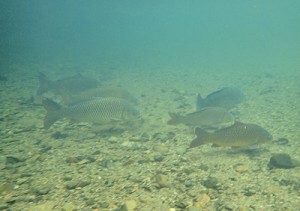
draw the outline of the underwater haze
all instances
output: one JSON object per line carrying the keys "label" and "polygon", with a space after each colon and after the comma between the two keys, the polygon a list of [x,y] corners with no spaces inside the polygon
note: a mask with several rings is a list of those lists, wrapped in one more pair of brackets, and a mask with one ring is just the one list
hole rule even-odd
{"label": "underwater haze", "polygon": [[1,1],[1,38],[2,52],[12,51],[12,57],[29,57],[39,61],[61,61],[66,60],[81,63],[105,60],[117,60],[131,64],[147,63],[168,65],[170,63],[178,63],[183,66],[199,65],[212,70],[226,71],[228,69],[239,71],[243,69],[248,71],[260,69],[269,66],[283,68],[287,65],[299,66],[300,40],[300,25],[299,2],[292,0],[287,2],[281,1],[212,1],[206,2],[198,1],[89,1],[18,1]]}
{"label": "underwater haze", "polygon": [[300,35],[300,0],[207,0],[154,0],[150,1],[134,0],[0,0],[0,199],[0,210],[66,210],[137,211],[264,210],[297,210],[300,206]]}

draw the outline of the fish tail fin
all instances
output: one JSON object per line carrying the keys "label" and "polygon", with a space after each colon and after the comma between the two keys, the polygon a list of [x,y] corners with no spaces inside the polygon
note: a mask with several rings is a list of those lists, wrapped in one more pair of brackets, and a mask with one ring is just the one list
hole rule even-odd
{"label": "fish tail fin", "polygon": [[169,113],[169,115],[171,118],[167,123],[171,125],[175,125],[179,124],[180,121],[179,120],[181,116],[179,114],[173,113]]}
{"label": "fish tail fin", "polygon": [[197,135],[196,139],[193,140],[190,145],[190,148],[192,148],[205,144],[207,139],[208,139],[209,133],[203,129],[201,128],[196,128],[195,130],[195,134]]}
{"label": "fish tail fin", "polygon": [[201,95],[201,94],[198,93],[196,101],[196,109],[197,111],[201,110],[204,106],[203,107],[204,103],[204,100]]}
{"label": "fish tail fin", "polygon": [[50,128],[50,126],[63,117],[62,113],[60,112],[62,108],[62,106],[50,99],[44,99],[42,103],[44,107],[47,111],[47,113],[44,119],[44,128],[46,129]]}
{"label": "fish tail fin", "polygon": [[43,73],[39,72],[39,87],[37,91],[37,95],[40,95],[50,90],[53,85],[53,81],[49,80],[47,76]]}

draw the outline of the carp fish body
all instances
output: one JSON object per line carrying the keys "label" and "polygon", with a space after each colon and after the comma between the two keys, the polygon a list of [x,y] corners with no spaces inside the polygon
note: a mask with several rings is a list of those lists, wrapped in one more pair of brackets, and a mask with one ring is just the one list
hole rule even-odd
{"label": "carp fish body", "polygon": [[140,113],[138,109],[133,105],[127,101],[123,99],[111,97],[104,98],[96,98],[78,103],[68,107],[64,107],[49,99],[45,99],[43,102],[43,106],[47,111],[44,121],[44,128],[47,129],[58,120],[63,118],[67,118],[73,121],[78,122],[84,122],[105,124],[116,121],[126,121],[134,119],[139,117]]}
{"label": "carp fish body", "polygon": [[272,137],[270,133],[266,130],[260,126],[255,124],[247,124],[239,122],[235,122],[235,124],[229,127],[218,130],[212,133],[207,132],[200,128],[195,128],[195,134],[198,136],[190,143],[190,148],[196,147],[201,145],[210,143],[215,146],[230,147],[236,148],[243,147],[247,147],[255,145],[259,145],[271,141]]}

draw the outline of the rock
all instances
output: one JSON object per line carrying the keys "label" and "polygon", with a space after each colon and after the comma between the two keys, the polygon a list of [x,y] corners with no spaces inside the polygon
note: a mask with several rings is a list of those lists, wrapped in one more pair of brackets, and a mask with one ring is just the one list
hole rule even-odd
{"label": "rock", "polygon": [[0,203],[0,210],[7,210],[8,209],[8,205],[3,203]]}
{"label": "rock", "polygon": [[274,154],[270,159],[269,164],[268,162],[268,166],[270,169],[277,168],[286,169],[295,168],[293,167],[299,166],[299,162],[295,160],[291,159],[290,155],[289,155],[285,153],[281,153],[277,154]]}
{"label": "rock", "polygon": [[249,166],[248,166],[244,164],[238,164],[234,165],[234,167],[235,171],[242,174],[248,172],[249,170]]}
{"label": "rock", "polygon": [[158,174],[155,176],[155,181],[160,189],[161,188],[169,187],[169,183],[168,179],[166,175]]}
{"label": "rock", "polygon": [[8,183],[0,183],[0,194],[2,195],[9,194],[13,189],[13,185]]}
{"label": "rock", "polygon": [[12,165],[20,162],[24,162],[26,160],[24,158],[20,158],[13,156],[7,156],[6,159],[6,165]]}
{"label": "rock", "polygon": [[201,194],[197,196],[196,201],[193,205],[198,208],[200,208],[204,206],[210,202],[210,197],[206,194]]}
{"label": "rock", "polygon": [[67,203],[62,207],[63,211],[73,211],[77,210],[76,206],[74,204],[70,203]]}
{"label": "rock", "polygon": [[68,163],[77,163],[83,160],[84,158],[81,156],[70,156],[68,157],[64,160]]}
{"label": "rock", "polygon": [[153,147],[153,151],[159,153],[164,154],[168,152],[169,150],[170,149],[166,146],[162,144],[158,144]]}
{"label": "rock", "polygon": [[29,206],[29,207],[28,211],[51,211],[55,209],[53,209],[55,205],[55,203],[50,201],[49,202],[45,202],[37,205],[33,205]]}
{"label": "rock", "polygon": [[181,200],[176,202],[175,201],[175,206],[181,209],[185,209],[188,205],[189,204]]}
{"label": "rock", "polygon": [[186,187],[192,187],[193,183],[191,180],[186,180],[184,183]]}
{"label": "rock", "polygon": [[52,149],[52,146],[48,145],[42,145],[40,151],[38,152],[43,153],[45,153]]}
{"label": "rock", "polygon": [[77,187],[77,181],[69,181],[65,183],[65,188],[69,190],[74,189]]}
{"label": "rock", "polygon": [[73,181],[69,181],[65,182],[65,188],[69,190],[77,188],[81,188],[86,186],[90,184],[92,182],[88,180],[71,180]]}
{"label": "rock", "polygon": [[84,179],[86,180],[79,180],[77,186],[78,187],[84,187],[92,183],[90,182],[92,181],[88,180]]}
{"label": "rock", "polygon": [[160,154],[156,154],[153,156],[153,160],[156,162],[160,162],[163,161],[164,157],[164,156]]}
{"label": "rock", "polygon": [[215,189],[217,189],[215,190],[219,189],[219,186],[217,178],[213,177],[208,177],[207,179],[202,182],[203,186],[207,187],[205,188]]}
{"label": "rock", "polygon": [[120,211],[135,211],[137,207],[137,204],[135,200],[129,200],[125,202],[120,209]]}
{"label": "rock", "polygon": [[193,206],[189,206],[191,207],[188,207],[187,211],[201,211],[202,209],[198,207]]}
{"label": "rock", "polygon": [[57,139],[63,139],[67,137],[69,135],[65,134],[60,133],[62,132],[56,131],[58,132],[55,132],[52,134],[51,135],[52,138]]}
{"label": "rock", "polygon": [[49,193],[50,189],[50,187],[48,186],[39,186],[35,188],[34,188],[33,192],[37,195],[45,195]]}

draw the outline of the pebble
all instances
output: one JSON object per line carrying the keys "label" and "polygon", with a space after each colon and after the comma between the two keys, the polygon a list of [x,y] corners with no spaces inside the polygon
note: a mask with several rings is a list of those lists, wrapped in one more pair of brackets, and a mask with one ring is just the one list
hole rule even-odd
{"label": "pebble", "polygon": [[91,182],[88,180],[71,180],[73,181],[69,181],[65,182],[65,188],[69,190],[81,187],[81,188],[86,186],[90,184]]}
{"label": "pebble", "polygon": [[129,200],[125,202],[122,206],[120,210],[121,211],[135,211],[137,207],[137,204],[135,200]]}
{"label": "pebble", "polygon": [[61,208],[65,211],[72,211],[76,210],[76,206],[74,204],[70,203],[67,203]]}
{"label": "pebble", "polygon": [[168,179],[166,175],[158,174],[155,176],[155,181],[160,189],[161,188],[169,187],[169,183]]}
{"label": "pebble", "polygon": [[193,183],[191,180],[186,180],[184,183],[186,187],[192,187]]}
{"label": "pebble", "polygon": [[8,205],[3,203],[0,203],[0,210],[4,210],[8,209]]}
{"label": "pebble", "polygon": [[1,183],[0,186],[0,194],[2,195],[9,194],[13,189],[13,185],[8,183]]}
{"label": "pebble", "polygon": [[153,159],[155,162],[160,162],[164,160],[164,156],[160,154],[154,154]]}
{"label": "pebble", "polygon": [[10,165],[15,164],[20,162],[24,162],[25,160],[26,159],[19,158],[15,156],[7,156],[6,159],[6,165]]}
{"label": "pebble", "polygon": [[48,186],[38,186],[40,187],[35,187],[33,191],[35,194],[40,195],[45,195],[49,193],[50,189],[50,187]]}
{"label": "pebble", "polygon": [[210,202],[210,197],[206,194],[201,194],[197,196],[196,201],[193,205],[198,208],[200,208],[204,206]]}
{"label": "pebble", "polygon": [[164,154],[168,152],[169,150],[170,149],[166,146],[161,144],[158,144],[153,147],[153,151],[159,153]]}
{"label": "pebble", "polygon": [[219,186],[217,178],[213,177],[208,177],[207,179],[202,182],[202,183],[206,188],[215,189],[219,189]]}
{"label": "pebble", "polygon": [[62,133],[58,131],[56,132],[55,132],[52,134],[51,135],[52,138],[57,139],[63,139],[67,137],[69,135],[65,134]]}
{"label": "pebble", "polygon": [[198,207],[193,206],[189,206],[191,207],[188,207],[187,211],[201,211],[202,209]]}
{"label": "pebble", "polygon": [[249,166],[248,166],[244,164],[236,164],[234,167],[235,171],[242,174],[248,172],[249,170]]}
{"label": "pebble", "polygon": [[77,163],[83,160],[84,158],[81,156],[71,156],[69,157],[68,157],[64,160],[68,163]]}

